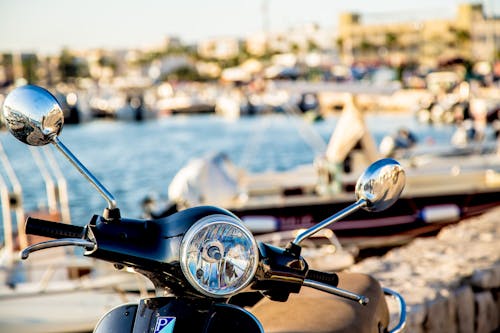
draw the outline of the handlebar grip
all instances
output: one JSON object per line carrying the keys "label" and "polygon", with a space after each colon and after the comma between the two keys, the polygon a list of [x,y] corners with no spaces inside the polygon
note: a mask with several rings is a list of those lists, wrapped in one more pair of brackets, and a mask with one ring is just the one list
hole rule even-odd
{"label": "handlebar grip", "polygon": [[62,223],[49,221],[30,217],[28,217],[26,221],[26,227],[25,225],[26,234],[36,235],[41,236],[58,239],[63,238],[82,238],[84,234],[84,227],[78,226]]}
{"label": "handlebar grip", "polygon": [[335,287],[338,285],[339,281],[338,275],[335,273],[331,273],[318,271],[310,269],[306,274],[306,278],[312,280],[324,283]]}

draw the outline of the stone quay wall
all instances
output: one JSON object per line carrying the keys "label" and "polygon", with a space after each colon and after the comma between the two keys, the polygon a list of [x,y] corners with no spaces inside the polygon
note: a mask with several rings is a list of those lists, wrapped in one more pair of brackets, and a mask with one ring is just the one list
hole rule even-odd
{"label": "stone quay wall", "polygon": [[365,259],[348,270],[372,275],[380,281],[382,285],[398,292],[404,297],[407,304],[408,319],[406,332],[417,333],[453,333],[457,332],[464,333],[474,332],[487,333],[500,331],[500,209],[495,209],[485,214],[462,221],[457,224],[443,228],[436,237],[426,238],[419,238],[402,247],[392,250],[382,257]]}

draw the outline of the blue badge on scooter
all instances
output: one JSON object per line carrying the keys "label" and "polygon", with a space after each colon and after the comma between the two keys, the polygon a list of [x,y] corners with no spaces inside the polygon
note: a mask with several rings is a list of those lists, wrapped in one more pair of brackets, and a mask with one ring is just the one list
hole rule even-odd
{"label": "blue badge on scooter", "polygon": [[158,317],[157,319],[155,328],[154,333],[173,333],[176,317]]}

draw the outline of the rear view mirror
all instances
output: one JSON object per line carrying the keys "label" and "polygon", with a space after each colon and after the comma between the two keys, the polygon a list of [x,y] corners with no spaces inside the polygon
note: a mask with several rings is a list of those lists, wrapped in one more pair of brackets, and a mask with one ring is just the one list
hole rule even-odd
{"label": "rear view mirror", "polygon": [[361,199],[366,201],[366,205],[361,207],[368,211],[382,211],[393,205],[398,199],[405,185],[405,174],[403,169],[399,163],[392,159],[382,159],[371,164],[359,178],[357,182],[355,190],[356,198],[358,201]]}
{"label": "rear view mirror", "polygon": [[6,97],[3,108],[3,112],[7,127],[12,134],[19,140],[24,143],[34,146],[40,146],[52,143],[61,131],[64,121],[64,116],[61,108],[55,97],[46,90],[37,86],[27,85],[15,89]]}
{"label": "rear view mirror", "polygon": [[64,116],[61,107],[55,97],[48,91],[41,87],[30,85],[25,85],[15,89],[8,94],[4,102],[3,109],[3,113],[7,127],[14,137],[24,143],[34,146],[41,146],[52,143],[98,191],[108,203],[108,208],[103,215],[110,216],[119,217],[119,211],[113,196],[72,153],[58,138],[63,126],[64,120]]}
{"label": "rear view mirror", "polygon": [[405,174],[404,170],[396,160],[387,158],[376,161],[370,165],[358,179],[355,190],[355,193],[357,201],[348,207],[315,225],[298,235],[293,242],[296,246],[305,239],[322,229],[353,213],[361,208],[365,210],[375,212],[387,209],[397,201],[405,185]]}

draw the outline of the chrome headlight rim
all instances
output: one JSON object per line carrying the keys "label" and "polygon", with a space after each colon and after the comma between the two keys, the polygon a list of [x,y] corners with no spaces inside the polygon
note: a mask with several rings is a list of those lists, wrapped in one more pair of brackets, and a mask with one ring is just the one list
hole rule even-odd
{"label": "chrome headlight rim", "polygon": [[[248,228],[237,217],[221,214],[213,214],[202,218],[192,225],[185,234],[181,242],[180,251],[180,265],[184,276],[193,288],[202,294],[214,298],[228,298],[238,293],[249,285],[254,278],[258,268],[259,258],[258,260],[259,252],[255,238]],[[192,242],[195,235],[203,229],[220,223],[230,225],[239,229],[251,242],[251,248],[256,257],[254,259],[250,272],[245,280],[241,282],[238,287],[226,293],[213,293],[203,288],[194,278],[189,269],[187,260],[189,247]]]}

